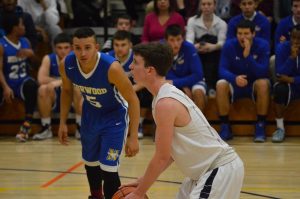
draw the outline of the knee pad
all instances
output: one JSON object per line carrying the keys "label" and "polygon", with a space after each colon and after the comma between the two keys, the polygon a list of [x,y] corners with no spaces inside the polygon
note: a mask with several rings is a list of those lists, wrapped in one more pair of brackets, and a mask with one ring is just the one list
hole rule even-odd
{"label": "knee pad", "polygon": [[290,89],[289,85],[285,83],[278,83],[274,85],[274,99],[275,103],[280,104],[286,105],[290,102],[289,101],[290,96],[289,98]]}

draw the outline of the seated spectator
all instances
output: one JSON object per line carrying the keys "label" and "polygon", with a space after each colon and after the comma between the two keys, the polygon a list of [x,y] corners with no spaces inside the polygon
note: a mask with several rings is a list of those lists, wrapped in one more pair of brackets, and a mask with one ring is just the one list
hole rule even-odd
{"label": "seated spectator", "polygon": [[[36,26],[36,29],[40,32],[46,31],[46,32],[50,38],[50,42],[54,39],[56,35],[62,32],[62,31],[58,24],[59,22],[59,14],[57,9],[57,5],[56,1],[52,0],[19,0],[18,5],[22,7],[24,11],[30,13],[33,19]],[[46,43],[47,39],[45,34],[42,34],[44,38],[43,39]]]}
{"label": "seated spectator", "polygon": [[22,17],[14,13],[10,13],[3,17],[4,21],[3,28],[7,35],[0,39],[0,85],[1,83],[0,92],[0,98],[2,102],[3,98],[7,103],[12,103],[12,101],[15,97],[23,100],[25,105],[25,118],[23,123],[20,128],[20,131],[17,133],[16,138],[18,141],[23,142],[27,141],[31,127],[32,119],[34,110],[36,105],[37,93],[37,89],[38,87],[36,82],[29,74],[27,61],[34,56],[34,52],[31,48],[30,42],[23,36],[25,33],[25,29]]}
{"label": "seated spectator", "polygon": [[270,43],[271,35],[271,25],[267,18],[263,15],[256,11],[256,9],[258,5],[258,0],[240,0],[240,6],[242,13],[239,15],[235,16],[230,19],[228,23],[227,40],[231,39],[236,37],[236,28],[238,23],[242,20],[246,19],[251,21],[255,23],[255,36],[264,39]]}
{"label": "seated spectator", "polygon": [[279,43],[282,43],[290,40],[291,31],[294,26],[300,24],[300,0],[293,0],[292,3],[292,14],[280,20],[280,21],[276,28],[275,35],[275,39],[274,37],[275,43],[275,50]]}
{"label": "seated spectator", "polygon": [[300,25],[295,26],[291,33],[291,40],[282,43],[278,45],[276,52],[276,61],[275,59],[276,66],[276,70],[277,80],[274,86],[275,115],[276,119],[277,128],[272,137],[272,142],[282,142],[285,137],[285,132],[283,115],[286,108],[292,100],[300,99],[300,68],[298,64],[299,60],[300,50]]}
{"label": "seated spectator", "polygon": [[216,6],[216,0],[202,0],[199,7],[200,9],[198,14],[192,17],[188,20],[186,40],[194,44],[198,52],[202,62],[205,80],[207,84],[208,88],[208,95],[214,98],[215,94],[215,86],[218,79],[218,68],[220,55],[220,51],[225,41],[226,37],[227,26],[226,22],[219,17],[214,14]]}
{"label": "seated spectator", "polygon": [[183,91],[185,93],[192,99],[193,99],[196,105],[203,111],[205,105],[205,101],[206,85],[203,79],[203,75],[202,66],[200,59],[194,46],[190,43],[184,40],[184,33],[179,25],[174,24],[167,27],[165,34],[165,39],[167,43],[171,46],[173,52],[174,58],[173,64],[166,76],[166,79],[169,80],[169,83],[172,84]]}
{"label": "seated spectator", "polygon": [[240,98],[250,98],[254,99],[256,103],[257,119],[254,136],[254,142],[264,142],[266,138],[265,133],[265,121],[268,110],[269,103],[270,83],[268,77],[269,65],[268,67],[270,48],[266,40],[255,37],[255,24],[248,20],[241,20],[237,27],[237,38],[229,40],[224,45],[222,50],[219,71],[219,75],[220,79],[217,83],[217,95],[216,99],[219,112],[219,116],[221,121],[221,127],[220,136],[225,140],[230,140],[233,136],[230,129],[228,114],[229,116],[230,103]]}
{"label": "seated spectator", "polygon": [[177,7],[177,3],[176,0],[154,0],[154,11],[146,15],[144,23],[142,36],[141,38],[142,42],[145,42],[158,41],[164,38],[164,35],[166,27],[172,24],[179,24],[184,31],[185,26],[185,22],[183,18],[180,14],[176,12]]}
{"label": "seated spectator", "polygon": [[[116,19],[116,21],[115,26],[118,32],[118,30],[122,30],[129,31],[130,33],[131,35],[131,41],[133,45],[140,43],[140,37],[131,32],[132,25],[132,21],[129,15],[123,14],[124,15],[119,15]],[[100,50],[103,52],[107,52],[113,50],[113,39],[111,38],[104,42],[102,49]]]}
{"label": "seated spectator", "polygon": [[[38,42],[42,41],[42,39],[37,33],[32,17],[29,13],[23,11],[23,9],[19,6],[17,6],[17,0],[2,0],[2,6],[0,9],[0,28],[4,27],[3,26],[4,21],[3,20],[3,15],[7,14],[8,13],[14,13],[19,15],[22,16],[23,21],[25,28],[25,35],[24,35],[30,42],[32,46],[32,50],[33,48],[34,50]],[[5,35],[4,30],[2,34]]]}
{"label": "seated spectator", "polygon": [[[50,54],[44,56],[40,67],[38,73],[38,81],[40,85],[38,92],[38,104],[41,120],[42,127],[41,131],[33,136],[33,140],[42,140],[52,138],[53,134],[51,128],[51,111],[60,112],[60,96],[62,81],[60,77],[59,70],[59,64],[62,59],[71,52],[71,37],[64,33],[60,33],[55,37],[54,42],[54,49],[55,53]],[[76,115],[76,120],[77,128],[75,134],[75,138],[80,139],[81,113],[82,96],[77,88],[74,88],[73,103]]]}
{"label": "seated spectator", "polygon": [[138,137],[139,139],[143,138],[144,134],[143,133],[143,122],[149,109],[151,109],[151,105],[152,97],[150,93],[145,89],[135,84],[134,83],[132,78],[131,75],[129,66],[130,66],[133,60],[132,44],[131,39],[131,35],[128,31],[124,30],[119,30],[114,34],[113,41],[113,50],[108,52],[108,54],[116,58],[120,63],[122,65],[125,72],[128,76],[134,85],[134,90],[136,91],[140,101],[140,119],[138,133]]}

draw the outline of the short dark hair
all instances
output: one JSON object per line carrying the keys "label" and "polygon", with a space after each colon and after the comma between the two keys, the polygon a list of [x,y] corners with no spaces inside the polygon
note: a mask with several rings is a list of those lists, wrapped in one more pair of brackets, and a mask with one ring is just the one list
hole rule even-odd
{"label": "short dark hair", "polygon": [[169,36],[176,36],[180,35],[184,36],[184,32],[181,27],[182,26],[180,26],[177,24],[172,24],[168,26],[166,27],[168,28],[166,28],[164,36],[166,40]]}
{"label": "short dark hair", "polygon": [[153,66],[156,70],[158,75],[162,76],[166,76],[166,75],[170,68],[172,64],[173,60],[173,55],[172,50],[170,46],[166,44],[157,42],[151,42],[144,44],[146,43],[137,44],[137,45],[133,47],[133,50],[134,54],[139,55],[144,59],[145,63],[145,67]]}
{"label": "short dark hair", "polygon": [[114,40],[126,40],[126,39],[130,41],[131,41],[131,33],[127,31],[123,30],[119,30],[114,34],[113,39]]}
{"label": "short dark hair", "polygon": [[92,28],[88,27],[82,27],[80,28],[79,28],[74,32],[73,37],[80,38],[94,37],[96,41],[96,36],[94,30]]}
{"label": "short dark hair", "polygon": [[53,43],[55,44],[53,45],[56,45],[60,43],[68,43],[72,44],[72,40],[70,35],[66,33],[59,33],[54,39]]}
{"label": "short dark hair", "polygon": [[238,24],[236,30],[236,31],[240,28],[244,29],[249,28],[252,33],[256,32],[255,31],[255,25],[256,27],[255,23],[249,20],[241,20]]}
{"label": "short dark hair", "polygon": [[22,16],[14,13],[15,12],[11,12],[7,13],[4,13],[3,16],[3,30],[5,31],[6,35],[11,33],[14,27],[19,25],[20,21],[22,18]]}
{"label": "short dark hair", "polygon": [[122,14],[118,15],[115,19],[115,25],[117,25],[119,19],[126,19],[130,21],[131,23],[132,19],[128,14]]}

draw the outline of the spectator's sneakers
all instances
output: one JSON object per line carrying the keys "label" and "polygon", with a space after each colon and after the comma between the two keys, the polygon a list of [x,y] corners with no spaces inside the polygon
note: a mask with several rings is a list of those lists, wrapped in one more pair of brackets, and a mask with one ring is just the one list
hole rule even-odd
{"label": "spectator's sneakers", "polygon": [[17,141],[22,142],[26,142],[28,140],[29,134],[31,130],[31,124],[29,122],[25,121],[21,126],[19,131],[17,135],[16,136]]}
{"label": "spectator's sneakers", "polygon": [[79,140],[81,139],[80,128],[81,128],[79,124],[77,124],[77,127],[75,133],[75,137],[78,141]]}
{"label": "spectator's sneakers", "polygon": [[227,124],[223,123],[222,125],[221,123],[220,132],[219,134],[221,138],[225,141],[232,139],[233,137],[230,126],[231,125]]}
{"label": "spectator's sneakers", "polygon": [[139,124],[138,133],[138,139],[142,139],[144,137],[143,132],[142,124]]}
{"label": "spectator's sneakers", "polygon": [[273,134],[272,138],[272,142],[277,143],[283,142],[285,138],[285,130],[281,129],[282,128],[277,128],[275,132]]}
{"label": "spectator's sneakers", "polygon": [[51,126],[49,125],[45,125],[44,127],[43,125],[41,131],[33,136],[33,140],[41,140],[48,139],[53,137],[53,134],[51,130]]}
{"label": "spectator's sneakers", "polygon": [[261,143],[266,141],[265,130],[265,124],[262,122],[258,122],[255,127],[255,129],[254,142],[258,142]]}

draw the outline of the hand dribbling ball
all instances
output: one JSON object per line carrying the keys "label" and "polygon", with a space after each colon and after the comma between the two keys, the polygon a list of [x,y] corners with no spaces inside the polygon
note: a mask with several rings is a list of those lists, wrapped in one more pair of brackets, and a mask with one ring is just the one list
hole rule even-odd
{"label": "hand dribbling ball", "polygon": [[[136,187],[130,186],[125,186],[123,187],[116,192],[112,197],[112,199],[124,199],[125,197],[136,189]],[[147,195],[145,195],[144,199],[149,199]]]}

